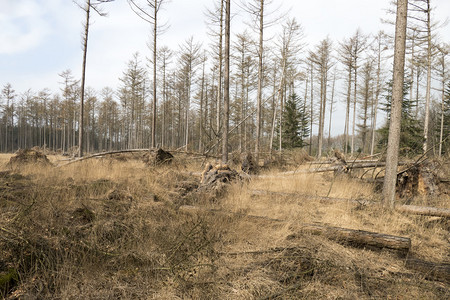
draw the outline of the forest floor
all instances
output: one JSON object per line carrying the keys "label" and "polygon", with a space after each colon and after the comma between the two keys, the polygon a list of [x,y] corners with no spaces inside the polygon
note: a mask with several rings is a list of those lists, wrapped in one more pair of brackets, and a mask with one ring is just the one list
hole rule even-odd
{"label": "forest floor", "polygon": [[[379,187],[357,177],[344,174],[336,176],[331,172],[307,174],[298,172],[280,175],[280,171],[291,171],[317,167],[306,163],[263,169],[259,176],[234,181],[224,189],[207,191],[197,189],[205,161],[179,154],[169,166],[150,166],[142,161],[142,154],[132,154],[90,159],[67,165],[61,156],[47,156],[53,165],[28,164],[17,166],[7,165],[12,155],[0,154],[0,298],[13,299],[450,299],[450,218],[413,215],[382,209]],[[302,230],[305,224],[361,230],[410,238],[412,246],[407,254],[393,250],[359,246]],[[447,184],[437,195],[398,199],[398,203],[449,208],[450,198]],[[438,266],[444,271],[437,278],[432,271],[408,267],[410,257]],[[342,201],[326,201],[325,197],[346,199]],[[450,179],[448,168],[444,175]]]}

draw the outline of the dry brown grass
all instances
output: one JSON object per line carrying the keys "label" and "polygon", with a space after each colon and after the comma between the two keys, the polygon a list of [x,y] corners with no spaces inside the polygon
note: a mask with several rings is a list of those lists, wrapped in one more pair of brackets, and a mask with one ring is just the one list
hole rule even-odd
{"label": "dry brown grass", "polygon": [[[366,205],[343,201],[325,202],[300,194],[380,201],[371,184],[345,176],[336,177],[326,174],[299,174],[273,178],[255,178],[248,182],[234,182],[225,193],[213,199],[208,194],[191,192],[200,178],[188,173],[201,171],[203,161],[177,155],[172,166],[150,167],[137,158],[117,159],[110,158],[92,159],[61,167],[22,166],[0,177],[0,278],[9,269],[19,273],[6,290],[2,285],[1,296],[12,298],[97,299],[378,299],[444,299],[450,296],[450,284],[424,279],[425,275],[405,268],[403,259],[394,252],[354,248],[306,233],[299,234],[295,239],[286,239],[291,233],[299,233],[302,224],[316,222],[336,226],[410,237],[412,241],[412,255],[429,261],[449,263],[449,220],[388,212],[376,205]],[[0,171],[5,171],[9,156],[0,154]],[[201,209],[189,211],[177,208],[183,204],[195,205]],[[255,195],[252,190],[267,190],[275,193]],[[63,157],[49,156],[56,166]],[[442,207],[448,207],[448,203],[437,203]]]}

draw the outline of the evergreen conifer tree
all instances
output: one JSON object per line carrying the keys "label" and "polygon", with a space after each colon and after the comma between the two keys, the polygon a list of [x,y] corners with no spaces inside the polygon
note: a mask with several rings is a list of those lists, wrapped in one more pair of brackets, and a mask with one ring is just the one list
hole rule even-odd
{"label": "evergreen conifer tree", "polygon": [[[411,82],[406,79],[403,85],[402,117],[401,122],[400,147],[400,154],[407,156],[416,154],[421,148],[423,141],[422,130],[417,119],[415,119],[414,114],[416,104],[407,97]],[[387,113],[387,120],[385,126],[384,126],[378,130],[380,135],[379,146],[386,147],[387,145],[389,130],[389,124],[391,107],[392,97],[392,79],[388,84],[386,91],[385,99],[380,108]]]}
{"label": "evergreen conifer tree", "polygon": [[[301,103],[300,105],[298,96],[294,93],[287,99],[283,113],[283,118],[284,122],[283,126],[282,145],[283,148],[288,149],[303,147],[306,145],[304,139],[309,136],[309,120],[306,109]],[[274,144],[278,144],[277,142]]]}

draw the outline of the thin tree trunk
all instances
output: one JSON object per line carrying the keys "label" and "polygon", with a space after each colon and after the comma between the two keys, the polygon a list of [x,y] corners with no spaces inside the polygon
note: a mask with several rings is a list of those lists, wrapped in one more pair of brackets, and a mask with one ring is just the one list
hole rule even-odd
{"label": "thin tree trunk", "polygon": [[408,0],[397,0],[397,11],[395,37],[394,63],[393,78],[393,88],[391,114],[386,162],[386,170],[383,189],[383,201],[385,206],[393,209],[395,205],[395,190],[397,178],[397,172],[400,134],[401,114],[403,94],[404,71],[405,59],[406,30],[407,26],[407,14]]}
{"label": "thin tree trunk", "polygon": [[355,56],[354,75],[354,92],[353,111],[353,118],[352,127],[351,146],[351,155],[353,155],[354,151],[354,140],[355,136],[356,118],[356,114],[357,94],[357,61]]}
{"label": "thin tree trunk", "polygon": [[[374,155],[375,140],[375,136],[377,120],[378,105],[380,90],[381,65],[381,48],[380,43],[378,49],[377,69],[377,73],[375,97],[375,102],[373,106],[373,116],[372,125],[371,144],[371,148],[370,155]],[[378,42],[381,43],[381,41]]]}
{"label": "thin tree trunk", "polygon": [[427,152],[428,144],[429,119],[430,94],[431,90],[431,71],[432,66],[431,39],[431,22],[430,18],[431,18],[430,14],[431,10],[430,4],[430,0],[427,0],[427,57],[427,76],[426,97],[425,112],[424,131],[423,133],[424,137],[423,150],[425,154]]}
{"label": "thin tree trunk", "polygon": [[85,87],[86,63],[87,55],[88,35],[89,31],[90,9],[90,0],[87,0],[86,7],[86,19],[84,36],[83,41],[83,58],[82,67],[81,90],[80,110],[79,123],[79,142],[78,156],[81,157],[83,156],[84,136],[83,137],[84,129],[84,109]]}
{"label": "thin tree trunk", "polygon": [[264,50],[263,46],[264,18],[264,0],[260,0],[259,37],[259,49],[258,54],[259,58],[258,67],[258,78],[257,101],[257,118],[255,150],[255,159],[258,166],[259,161],[260,141],[261,132],[262,96],[263,72],[263,50]]}
{"label": "thin tree trunk", "polygon": [[199,142],[198,147],[200,153],[202,150],[203,130],[203,120],[204,100],[204,96],[205,76],[205,72],[206,56],[204,56],[203,64],[201,81],[200,100],[200,111],[199,116],[200,114],[199,131]]}
{"label": "thin tree trunk", "polygon": [[332,92],[331,96],[329,121],[328,135],[328,139],[327,144],[330,149],[331,145],[331,132],[332,120],[333,106],[335,89],[336,75],[336,69],[335,72],[333,76]]}
{"label": "thin tree trunk", "polygon": [[230,83],[230,20],[231,16],[230,5],[231,0],[226,0],[225,19],[225,49],[224,84],[224,110],[223,133],[222,161],[222,162],[227,164],[228,160],[228,141],[229,119]]}
{"label": "thin tree trunk", "polygon": [[348,142],[349,134],[349,126],[350,110],[351,96],[351,92],[352,80],[351,82],[352,77],[352,73],[351,66],[349,66],[348,81],[347,92],[346,111],[346,115],[344,133],[345,144],[344,149],[344,153],[346,156],[348,152],[348,148],[349,140]]}
{"label": "thin tree trunk", "polygon": [[216,113],[216,131],[218,137],[220,135],[221,119],[221,107],[222,85],[222,79],[223,75],[222,73],[223,55],[222,51],[223,43],[223,4],[224,0],[221,0],[220,17],[220,22],[219,43],[219,60],[218,73],[219,71],[218,78],[217,98]]}
{"label": "thin tree trunk", "polygon": [[309,155],[312,155],[312,135],[313,119],[314,117],[313,112],[314,114],[313,103],[314,93],[313,84],[314,80],[313,73],[313,66],[311,61],[310,71],[311,83],[311,88],[310,107],[310,132],[309,151]]}
{"label": "thin tree trunk", "polygon": [[[439,152],[438,154],[440,158],[442,155],[442,148],[443,138],[444,122],[445,102],[445,70],[443,70],[442,89],[442,93],[441,112],[440,128],[439,147]],[[445,63],[445,59],[443,63],[444,65]]]}
{"label": "thin tree trunk", "polygon": [[151,148],[156,148],[156,122],[157,114],[156,116],[157,104],[157,78],[156,74],[157,62],[156,58],[157,54],[157,24],[158,0],[153,0],[155,1],[154,6],[154,11],[153,22],[154,20],[153,29],[153,95],[152,112],[153,112],[152,116],[152,120],[151,143]]}

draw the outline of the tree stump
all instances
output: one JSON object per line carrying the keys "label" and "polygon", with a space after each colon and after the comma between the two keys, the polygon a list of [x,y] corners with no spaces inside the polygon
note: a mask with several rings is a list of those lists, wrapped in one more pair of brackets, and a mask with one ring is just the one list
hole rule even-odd
{"label": "tree stump", "polygon": [[230,169],[228,165],[224,164],[218,164],[213,167],[209,162],[205,167],[204,171],[202,173],[201,181],[197,191],[204,191],[209,192],[213,191],[216,192],[220,192],[226,185],[230,183],[236,179],[241,178],[237,171]]}
{"label": "tree stump", "polygon": [[244,156],[242,161],[241,170],[244,172],[248,174],[256,174],[257,172],[257,165],[251,153],[249,152],[247,152]]}

